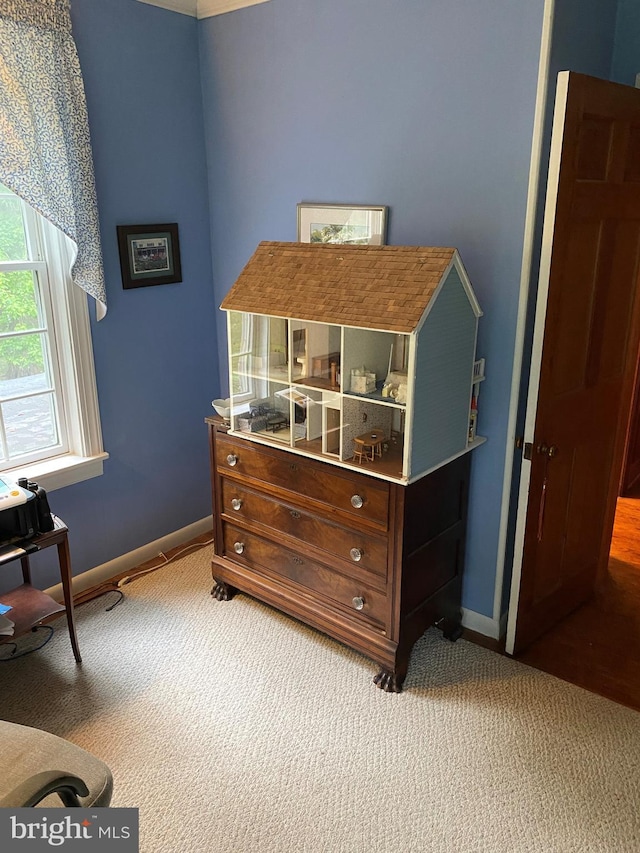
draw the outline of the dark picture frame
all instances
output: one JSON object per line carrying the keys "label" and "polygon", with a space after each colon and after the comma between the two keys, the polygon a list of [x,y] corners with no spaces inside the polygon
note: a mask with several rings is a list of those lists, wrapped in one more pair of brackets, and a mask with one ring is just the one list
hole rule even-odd
{"label": "dark picture frame", "polygon": [[123,289],[182,282],[182,276],[178,229],[177,222],[151,225],[117,225],[117,232]]}

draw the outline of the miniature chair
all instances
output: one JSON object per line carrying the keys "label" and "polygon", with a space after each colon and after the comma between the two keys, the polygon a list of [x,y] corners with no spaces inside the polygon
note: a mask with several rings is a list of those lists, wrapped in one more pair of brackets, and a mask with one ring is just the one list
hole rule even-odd
{"label": "miniature chair", "polygon": [[377,457],[382,458],[382,445],[386,439],[382,432],[371,431],[354,438],[354,447],[353,458],[359,462],[374,462]]}
{"label": "miniature chair", "polygon": [[113,785],[112,774],[106,764],[83,749],[53,734],[37,729],[0,720],[0,808],[15,808],[35,806],[51,794],[57,794],[65,807],[78,807],[89,808],[109,806]]}
{"label": "miniature chair", "polygon": [[353,457],[354,461],[361,463],[367,460],[367,451],[365,448],[363,441],[359,438],[355,438],[354,440]]}

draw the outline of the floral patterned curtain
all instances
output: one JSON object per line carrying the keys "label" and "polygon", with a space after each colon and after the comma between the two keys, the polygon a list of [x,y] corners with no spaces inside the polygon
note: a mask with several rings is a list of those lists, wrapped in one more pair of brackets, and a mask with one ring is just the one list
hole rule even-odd
{"label": "floral patterned curtain", "polygon": [[106,299],[93,166],[85,96],[78,56],[73,38],[68,0],[0,0],[0,182],[17,194],[70,238],[76,246],[76,256],[71,272],[73,281],[97,300],[97,316],[100,320],[106,312]]}

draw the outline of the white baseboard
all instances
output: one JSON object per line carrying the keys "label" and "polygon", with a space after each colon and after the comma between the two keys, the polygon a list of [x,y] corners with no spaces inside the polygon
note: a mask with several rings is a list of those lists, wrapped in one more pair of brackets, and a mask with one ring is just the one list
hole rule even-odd
{"label": "white baseboard", "polygon": [[[177,547],[213,529],[213,517],[209,516],[78,575],[72,578],[73,593],[77,594],[106,582],[165,552]],[[499,621],[463,607],[462,623],[463,627],[496,640],[504,634],[504,627],[501,623],[506,619],[506,615]],[[62,585],[59,583],[45,591],[54,598],[61,601],[63,597]]]}
{"label": "white baseboard", "polygon": [[468,609],[463,608],[462,623],[463,627],[480,634],[498,640],[503,632],[501,629],[501,622],[492,618]]}
{"label": "white baseboard", "polygon": [[[127,572],[145,562],[167,551],[177,547],[213,529],[213,517],[209,516],[105,563],[86,571],[72,578],[72,585],[74,594],[78,594],[86,590],[104,583],[117,576]],[[60,583],[45,591],[56,600],[63,600],[62,584]]]}

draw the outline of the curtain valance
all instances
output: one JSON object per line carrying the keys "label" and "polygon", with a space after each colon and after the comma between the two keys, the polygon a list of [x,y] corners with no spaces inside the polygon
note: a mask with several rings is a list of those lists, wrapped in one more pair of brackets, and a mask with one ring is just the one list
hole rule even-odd
{"label": "curtain valance", "polygon": [[62,7],[69,4],[56,0],[5,0],[2,4],[2,15],[16,22],[42,28],[59,30],[71,33],[71,23],[69,15],[60,13]]}
{"label": "curtain valance", "polygon": [[69,0],[0,0],[0,181],[66,234],[75,244],[77,252],[71,273],[74,282],[97,300],[98,319],[107,311],[93,164],[84,87],[76,48],[72,35]]}

